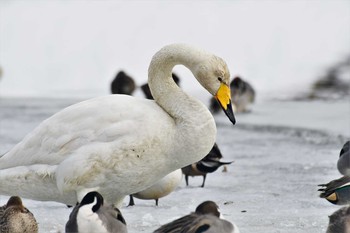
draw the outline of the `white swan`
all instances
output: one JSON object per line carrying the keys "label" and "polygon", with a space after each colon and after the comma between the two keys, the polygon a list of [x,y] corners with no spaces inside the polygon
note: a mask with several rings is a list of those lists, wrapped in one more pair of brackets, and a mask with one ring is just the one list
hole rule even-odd
{"label": "white swan", "polygon": [[153,56],[149,69],[149,84],[154,100],[147,100],[124,95],[111,95],[92,99],[75,104],[64,109],[44,121],[11,150],[0,158],[0,195],[17,195],[27,198],[44,201],[56,201],[75,206],[89,191],[97,191],[103,195],[106,201],[120,206],[124,197],[145,189],[170,172],[200,160],[211,150],[216,138],[216,126],[213,118],[208,109],[199,101],[183,92],[175,83],[171,76],[174,65],[182,64],[190,69],[201,85],[217,98],[231,122],[235,123],[231,105],[229,83],[230,75],[226,64],[221,58],[197,48],[182,44],[172,44],[164,47]]}

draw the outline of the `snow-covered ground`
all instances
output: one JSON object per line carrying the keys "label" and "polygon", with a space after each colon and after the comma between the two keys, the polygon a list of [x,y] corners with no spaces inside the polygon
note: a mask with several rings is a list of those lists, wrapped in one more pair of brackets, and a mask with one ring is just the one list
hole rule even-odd
{"label": "snow-covered ground", "polygon": [[[215,116],[218,129],[217,142],[226,161],[236,161],[227,167],[228,171],[224,173],[220,170],[207,176],[206,187],[199,188],[202,181],[201,177],[190,178],[190,186],[186,188],[184,180],[174,192],[159,200],[159,206],[155,207],[155,202],[135,199],[136,205],[132,207],[127,207],[128,197],[121,210],[127,222],[130,233],[151,232],[162,224],[193,211],[198,204],[206,200],[212,200],[218,203],[225,218],[236,223],[242,232],[262,232],[314,233],[325,232],[328,222],[328,216],[339,208],[318,197],[317,185],[340,177],[336,168],[336,162],[343,143],[350,138],[349,118],[350,114],[349,99],[343,101],[329,102],[311,102],[273,101],[259,102],[253,106],[251,113],[237,114],[237,125],[232,126],[223,114]],[[73,99],[22,99],[2,98],[0,102],[0,155],[11,148],[39,123],[46,118],[64,107],[78,101]],[[64,232],[64,226],[71,210],[61,203],[41,202],[24,199],[25,205],[33,212],[39,223],[40,232]],[[0,196],[0,204],[4,204],[9,197]]]}

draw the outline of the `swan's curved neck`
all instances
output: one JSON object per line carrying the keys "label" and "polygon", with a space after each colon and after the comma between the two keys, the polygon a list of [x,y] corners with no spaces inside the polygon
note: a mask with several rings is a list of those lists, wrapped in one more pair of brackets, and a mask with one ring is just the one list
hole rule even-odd
{"label": "swan's curved neck", "polygon": [[148,74],[148,81],[151,92],[154,99],[159,105],[175,119],[183,118],[183,115],[189,110],[182,111],[175,106],[187,107],[188,103],[182,103],[180,102],[191,101],[199,102],[190,97],[178,87],[172,78],[172,71],[175,66],[180,64],[183,65],[189,69],[194,73],[194,71],[202,59],[204,51],[189,49],[184,45],[174,45],[165,47],[154,55],[150,64]]}
{"label": "swan's curved neck", "polygon": [[[193,74],[195,74],[197,69],[205,58],[208,58],[208,53],[198,49],[189,48],[185,45],[174,45],[165,47],[153,56],[148,73],[149,74],[148,83],[154,99],[174,120],[177,127],[181,129],[182,138],[186,141],[187,145],[193,143],[193,149],[198,148],[198,144],[209,144],[202,147],[210,146],[209,151],[215,142],[216,126],[213,118],[207,107],[202,103],[196,99],[188,95],[180,88],[176,84],[172,78],[172,70],[174,66],[180,64],[190,69]],[[212,137],[207,137],[207,135],[215,135]],[[192,152],[188,150],[186,154],[190,153]],[[191,137],[196,140],[191,141]],[[201,159],[197,158],[196,162]],[[200,142],[197,142],[199,137]]]}

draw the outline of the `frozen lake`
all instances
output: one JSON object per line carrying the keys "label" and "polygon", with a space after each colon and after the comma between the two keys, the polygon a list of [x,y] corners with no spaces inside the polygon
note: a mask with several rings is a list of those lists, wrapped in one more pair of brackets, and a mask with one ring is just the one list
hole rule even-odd
{"label": "frozen lake", "polygon": [[[219,170],[213,174],[209,174],[204,188],[199,187],[202,181],[202,177],[190,178],[190,186],[186,188],[184,180],[174,192],[160,200],[157,208],[154,202],[135,199],[136,205],[132,207],[126,207],[129,198],[125,199],[122,211],[130,233],[151,232],[162,224],[193,211],[197,205],[206,200],[212,200],[218,203],[225,218],[230,221],[235,222],[242,232],[279,232],[298,233],[302,232],[313,233],[325,232],[328,222],[328,216],[339,208],[318,197],[318,184],[327,182],[340,176],[336,168],[336,164],[340,149],[346,140],[350,139],[350,110],[349,99],[343,101],[329,102],[314,101],[310,102],[276,101],[268,100],[255,104],[251,113],[236,115],[238,125],[232,126],[222,113],[216,116],[218,131],[217,142],[226,161],[236,161],[227,167],[228,171],[224,173]],[[59,99],[1,98],[0,103],[0,155],[10,149],[43,120],[59,110],[79,100],[72,99]],[[39,223],[40,232],[64,232],[64,226],[71,210],[61,203],[41,202],[24,199],[24,204],[33,212]],[[8,198],[0,195],[0,205],[5,204]]]}

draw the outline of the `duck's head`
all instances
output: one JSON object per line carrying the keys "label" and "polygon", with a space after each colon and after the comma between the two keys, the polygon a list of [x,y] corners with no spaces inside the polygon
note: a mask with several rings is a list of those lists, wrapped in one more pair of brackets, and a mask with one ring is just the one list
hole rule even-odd
{"label": "duck's head", "polygon": [[220,213],[218,205],[215,202],[211,201],[205,201],[196,207],[195,213],[202,215],[209,214],[213,215],[217,217],[220,217],[221,214]]}
{"label": "duck's head", "polygon": [[340,152],[340,157],[344,155],[345,154],[350,152],[350,141],[347,141],[343,146]]}
{"label": "duck's head", "polygon": [[91,208],[92,212],[95,212],[99,210],[102,205],[103,207],[104,200],[101,194],[95,191],[91,192],[90,192],[85,195],[80,204],[80,208],[81,207],[85,205],[89,205],[93,206]]}
{"label": "duck's head", "polygon": [[194,72],[194,74],[203,87],[207,89],[215,98],[219,103],[221,107],[229,119],[234,125],[236,122],[231,103],[231,94],[229,85],[230,83],[230,73],[228,68],[224,60],[214,55],[212,55],[211,59],[208,59],[198,65]]}
{"label": "duck's head", "polygon": [[17,196],[11,196],[6,205],[6,208],[8,208],[12,206],[24,207],[23,206],[23,204],[21,198]]}

